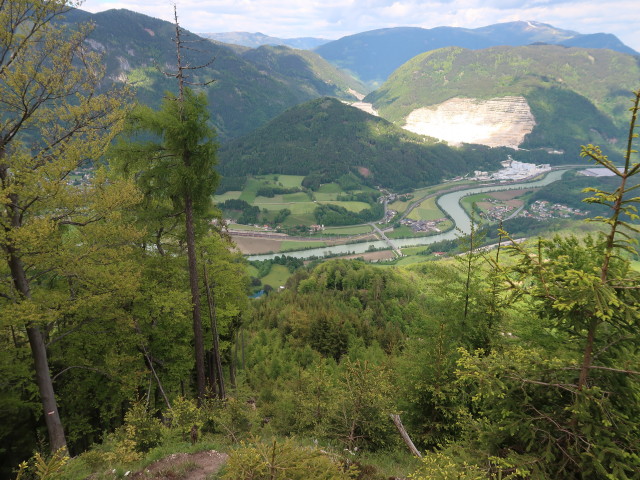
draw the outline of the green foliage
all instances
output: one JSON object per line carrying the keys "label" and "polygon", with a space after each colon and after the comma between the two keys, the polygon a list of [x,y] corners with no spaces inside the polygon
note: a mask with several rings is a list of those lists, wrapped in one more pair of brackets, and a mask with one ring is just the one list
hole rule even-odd
{"label": "green foliage", "polygon": [[121,429],[121,440],[134,442],[135,450],[139,452],[146,452],[160,443],[163,428],[161,422],[150,413],[145,405],[141,402],[135,402],[127,412],[124,417],[125,424]]}
{"label": "green foliage", "polygon": [[259,196],[263,196],[268,198],[272,198],[276,195],[295,193],[299,192],[301,190],[298,188],[288,188],[272,186],[264,186],[259,188],[255,195]]}
{"label": "green foliage", "polygon": [[347,480],[353,477],[342,469],[339,463],[330,457],[326,452],[321,452],[318,448],[302,447],[298,446],[293,440],[289,439],[278,442],[275,438],[271,443],[257,442],[242,445],[232,452],[222,478],[228,480]]}
{"label": "green foliage", "polygon": [[534,478],[529,470],[521,465],[527,462],[525,458],[519,457],[511,459],[507,459],[496,457],[489,457],[482,465],[464,457],[464,452],[455,451],[452,447],[441,452],[427,453],[422,460],[422,464],[416,472],[408,477],[412,480],[480,480],[493,479],[497,480],[508,479],[527,479]]}
{"label": "green foliage", "polygon": [[[87,52],[84,46],[91,27],[66,28],[57,20],[67,8],[69,2],[17,1],[2,3],[0,10],[0,184],[0,245],[3,255],[0,267],[1,350],[2,371],[11,370],[1,388],[11,391],[9,411],[21,413],[20,420],[12,419],[7,423],[25,424],[33,427],[30,435],[13,426],[0,428],[4,441],[7,430],[14,430],[22,439],[4,443],[2,453],[8,451],[12,462],[29,454],[35,446],[35,426],[44,423],[49,434],[49,447],[54,451],[66,446],[65,422],[71,435],[87,432],[86,418],[75,418],[74,409],[59,408],[58,399],[74,404],[78,399],[67,394],[71,378],[80,368],[102,373],[106,355],[94,356],[94,348],[104,347],[105,337],[99,334],[84,341],[85,355],[79,355],[77,340],[82,327],[110,330],[116,325],[124,332],[113,339],[116,345],[128,329],[120,309],[137,282],[137,268],[131,261],[131,243],[140,238],[140,232],[123,221],[124,212],[139,202],[139,195],[131,183],[108,178],[104,169],[98,167],[100,160],[122,126],[130,97],[127,89],[100,89],[104,79],[104,69],[99,55]],[[91,165],[93,173],[79,185],[68,180],[79,170],[87,171]],[[97,380],[93,377],[89,382],[75,385],[75,393]],[[134,375],[122,375],[127,383]],[[3,470],[9,462],[0,461]]]}
{"label": "green foliage", "polygon": [[[181,211],[184,207],[185,195],[191,196],[197,213],[207,213],[210,206],[210,195],[215,191],[219,176],[213,168],[217,146],[214,142],[215,132],[208,123],[209,117],[205,93],[197,94],[187,87],[184,92],[184,101],[167,92],[163,100],[161,108],[158,112],[146,106],[138,106],[130,116],[130,135],[126,142],[122,139],[117,148],[113,150],[119,168],[126,174],[135,174],[137,183],[145,195],[172,202],[175,211]],[[148,134],[153,136],[150,140]]]}
{"label": "green foliage", "polygon": [[242,191],[246,184],[246,177],[230,176],[224,176],[220,178],[220,180],[216,193],[218,195],[225,193],[229,191]]}
{"label": "green foliage", "polygon": [[333,226],[360,224],[378,220],[384,215],[384,206],[375,202],[372,207],[368,209],[364,209],[357,213],[348,211],[347,209],[341,206],[332,204],[326,204],[320,205],[314,210],[314,215],[318,224]]}
{"label": "green foliage", "polygon": [[241,213],[237,220],[238,223],[243,224],[254,224],[258,223],[258,217],[260,214],[260,208],[256,206],[252,206],[244,200],[236,199],[229,199],[218,206],[229,215],[229,211],[239,210]]}
{"label": "green foliage", "polygon": [[225,401],[215,400],[211,400],[206,404],[203,412],[208,421],[204,428],[213,428],[214,431],[222,434],[232,442],[236,443],[248,438],[256,431],[260,422],[260,419],[253,403],[238,397],[229,397]]}
{"label": "green foliage", "polygon": [[[548,477],[571,476],[586,478],[635,478],[640,467],[640,452],[638,448],[638,395],[640,391],[639,373],[628,368],[638,357],[637,349],[640,296],[636,285],[640,284],[640,277],[632,271],[621,252],[635,252],[629,234],[637,231],[637,197],[628,198],[628,194],[637,188],[626,182],[640,171],[640,165],[634,158],[635,125],[640,99],[640,92],[636,92],[624,168],[620,172],[599,148],[590,145],[583,148],[583,155],[616,174],[620,183],[615,191],[589,189],[594,195],[586,201],[611,206],[610,216],[592,219],[605,224],[606,229],[599,237],[539,239],[535,250],[514,243],[508,249],[518,260],[508,268],[502,268],[496,260],[493,265],[502,271],[501,279],[516,299],[521,299],[550,332],[545,336],[530,338],[531,345],[515,346],[499,351],[462,352],[459,368],[460,381],[470,390],[480,416],[476,419],[472,436],[486,453],[495,454],[501,451],[529,453],[531,471],[537,476]],[[543,342],[551,335],[559,339],[555,342]]]}
{"label": "green foliage", "polygon": [[180,433],[184,441],[187,441],[190,432],[194,425],[199,431],[204,422],[202,410],[198,408],[197,403],[193,400],[180,396],[173,401],[171,410],[168,413],[168,417],[172,429],[177,429]]}
{"label": "green foliage", "polygon": [[341,394],[335,398],[335,403],[331,408],[328,419],[328,428],[331,435],[339,440],[350,450],[356,450],[363,447],[374,450],[397,444],[393,425],[388,416],[394,411],[393,387],[391,382],[390,373],[385,367],[373,365],[368,362],[346,361],[341,367],[341,373],[339,377],[339,390]]}
{"label": "green foliage", "polygon": [[45,458],[37,452],[33,456],[32,462],[21,462],[18,469],[16,480],[20,480],[28,478],[34,478],[40,480],[56,480],[60,478],[60,473],[69,460],[69,457],[63,448],[53,453],[49,459]]}

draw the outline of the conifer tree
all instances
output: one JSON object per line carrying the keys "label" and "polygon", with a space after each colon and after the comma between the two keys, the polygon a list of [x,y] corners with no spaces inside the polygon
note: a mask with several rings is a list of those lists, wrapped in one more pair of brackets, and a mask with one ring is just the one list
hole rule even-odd
{"label": "conifer tree", "polygon": [[123,144],[114,152],[123,164],[126,171],[135,173],[138,183],[146,196],[170,201],[172,206],[171,216],[184,215],[185,236],[192,307],[196,372],[197,396],[200,401],[205,394],[205,370],[201,307],[196,242],[196,225],[211,208],[211,196],[214,192],[218,181],[218,176],[214,168],[216,156],[215,130],[210,126],[205,93],[195,93],[188,85],[197,85],[188,80],[187,72],[203,67],[192,67],[183,61],[182,52],[185,47],[176,12],[175,18],[176,34],[175,38],[177,66],[176,73],[168,75],[176,78],[178,85],[178,95],[167,92],[159,111],[143,106],[138,107],[130,118],[132,136],[140,135],[138,142],[127,145]]}

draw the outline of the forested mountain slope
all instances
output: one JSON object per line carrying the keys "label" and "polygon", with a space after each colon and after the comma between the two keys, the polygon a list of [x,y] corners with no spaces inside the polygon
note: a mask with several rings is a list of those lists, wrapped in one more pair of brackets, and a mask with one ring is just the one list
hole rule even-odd
{"label": "forested mountain slope", "polygon": [[[356,100],[349,90],[364,91],[361,84],[338,70],[315,53],[282,47],[263,47],[256,52],[206,40],[194,35],[188,39],[193,40],[187,61],[193,66],[204,65],[202,69],[192,71],[194,83],[216,80],[206,88],[213,120],[221,139],[237,137],[258,127],[290,107],[302,102],[325,95]],[[92,14],[79,10],[73,10],[64,15],[67,23],[91,22],[96,25],[87,42],[91,49],[103,54],[108,77],[115,82],[128,81],[135,85],[139,102],[157,107],[165,91],[173,88],[175,83],[162,72],[172,73],[175,68],[175,46],[171,40],[175,35],[175,26],[171,23],[122,9]]]}
{"label": "forested mountain slope", "polygon": [[429,138],[407,132],[385,120],[368,114],[332,98],[321,98],[292,108],[265,126],[242,138],[229,143],[222,148],[219,155],[219,169],[222,175],[232,176],[271,173],[317,176],[322,183],[328,183],[346,174],[355,174],[363,183],[388,187],[400,190],[436,183],[444,179],[479,169],[499,168],[499,162],[506,158],[507,150],[493,149],[479,146],[455,149]]}

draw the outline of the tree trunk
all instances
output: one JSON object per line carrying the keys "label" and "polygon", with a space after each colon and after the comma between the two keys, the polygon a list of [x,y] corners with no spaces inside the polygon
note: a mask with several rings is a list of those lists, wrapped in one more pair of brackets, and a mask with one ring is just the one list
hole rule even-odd
{"label": "tree trunk", "polygon": [[34,361],[36,381],[39,389],[41,400],[44,411],[45,422],[48,430],[50,446],[52,453],[62,449],[66,449],[66,441],[63,426],[59,415],[49,368],[45,343],[42,333],[39,328],[32,326],[27,328],[27,332],[31,348]]}
{"label": "tree trunk", "polygon": [[[34,362],[35,376],[39,391],[49,438],[50,446],[52,453],[62,448],[66,450],[66,440],[63,426],[59,414],[49,367],[45,341],[41,331],[36,325],[28,324],[26,329]],[[8,255],[8,261],[15,287],[24,299],[31,298],[29,283],[23,265],[14,248],[9,245],[4,245]]]}
{"label": "tree trunk", "polygon": [[591,366],[593,350],[593,346],[595,338],[595,333],[598,323],[596,319],[592,319],[590,323],[585,346],[583,353],[583,359],[578,382],[578,389],[582,390],[587,383],[589,375],[589,370]]}
{"label": "tree trunk", "polygon": [[198,405],[200,405],[205,395],[205,373],[204,350],[204,344],[202,328],[199,285],[197,267],[194,224],[193,213],[193,202],[191,197],[188,193],[184,198],[185,202],[185,220],[188,263],[189,278],[192,300],[192,305],[194,340],[196,375],[196,385]]}
{"label": "tree trunk", "polygon": [[211,328],[213,340],[213,348],[214,362],[218,384],[218,388],[219,398],[225,399],[226,397],[219,345],[219,337],[217,328],[217,324],[215,300],[212,294],[207,273],[206,266],[203,261],[203,269],[205,285],[211,322]]}

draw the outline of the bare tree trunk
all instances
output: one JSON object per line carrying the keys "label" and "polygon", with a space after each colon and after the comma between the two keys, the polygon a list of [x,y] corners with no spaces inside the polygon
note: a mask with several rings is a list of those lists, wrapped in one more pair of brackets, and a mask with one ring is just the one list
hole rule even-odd
{"label": "bare tree trunk", "polygon": [[196,369],[196,385],[198,405],[200,405],[205,395],[205,374],[204,351],[204,344],[202,328],[199,285],[197,267],[194,224],[193,213],[193,203],[190,195],[185,195],[185,221],[189,277],[192,301],[193,326],[194,336],[195,361]]}
{"label": "bare tree trunk", "polygon": [[404,442],[407,446],[412,454],[422,459],[422,455],[420,452],[415,446],[409,436],[401,421],[400,416],[396,414],[389,414],[399,432]]}

